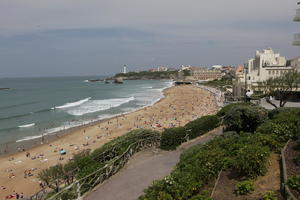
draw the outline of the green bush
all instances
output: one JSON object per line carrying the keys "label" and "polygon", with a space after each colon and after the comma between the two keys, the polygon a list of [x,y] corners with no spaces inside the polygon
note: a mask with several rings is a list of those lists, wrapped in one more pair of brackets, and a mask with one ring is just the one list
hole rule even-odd
{"label": "green bush", "polygon": [[268,114],[268,115],[270,119],[274,119],[278,114],[285,112],[289,113],[292,112],[296,112],[294,111],[299,110],[299,108],[289,107],[279,107],[281,108],[277,108],[269,111]]}
{"label": "green bush", "polygon": [[118,137],[111,141],[105,144],[101,147],[95,150],[91,153],[91,158],[98,161],[105,162],[106,162],[120,155],[132,144],[140,140],[150,138],[156,137],[158,138],[161,136],[158,132],[150,130],[144,129],[138,129],[130,132],[119,137]]}
{"label": "green bush", "polygon": [[276,196],[275,192],[271,191],[267,191],[269,192],[266,192],[263,196],[262,200],[278,200],[277,195]]}
{"label": "green bush", "polygon": [[300,114],[299,109],[293,110],[292,110],[287,109],[281,112],[280,112],[273,116],[273,119],[270,120],[263,124],[258,127],[256,131],[265,134],[272,134],[276,135],[276,139],[279,143],[283,143],[287,142],[290,138],[294,138],[295,139],[299,138],[300,130]]}
{"label": "green bush", "polygon": [[247,102],[243,102],[241,103],[237,103],[229,104],[225,106],[219,111],[218,110],[217,116],[221,117],[225,116],[228,112],[230,110],[235,107],[242,106],[251,106],[252,104]]}
{"label": "green bush", "polygon": [[238,153],[235,157],[234,165],[233,167],[242,175],[244,175],[251,178],[254,178],[260,175],[264,175],[267,171],[267,160],[269,156],[270,152],[269,147],[260,145],[253,144],[251,145],[246,145],[243,147],[239,149]]}
{"label": "green bush", "polygon": [[210,116],[204,116],[195,120],[190,122],[183,127],[182,127],[167,129],[162,133],[160,147],[165,150],[173,150],[182,143],[188,140],[188,139],[192,139],[204,134],[220,125],[220,119],[216,115],[212,115]]}
{"label": "green bush", "polygon": [[224,123],[226,126],[227,130],[235,131],[240,132],[242,131],[247,132],[253,132],[256,130],[257,126],[261,124],[267,120],[268,118],[267,114],[267,110],[261,107],[255,106],[245,106],[241,105],[243,106],[238,106],[234,107],[227,112],[224,117]]}
{"label": "green bush", "polygon": [[186,131],[185,128],[181,127],[179,127],[177,128],[164,129],[166,130],[161,135],[160,148],[166,150],[173,150],[182,143],[186,141],[187,139]]}
{"label": "green bush", "polygon": [[208,116],[204,116],[188,123],[184,127],[189,135],[189,138],[192,139],[204,134],[205,133],[217,127],[220,123],[220,119],[218,116],[214,115],[210,115]]}
{"label": "green bush", "polygon": [[248,180],[244,181],[243,181],[237,184],[236,187],[236,191],[235,189],[236,194],[241,195],[245,195],[253,191],[254,191],[254,185],[252,181]]}
{"label": "green bush", "polygon": [[293,189],[297,189],[296,190],[300,191],[300,176],[298,175],[294,175],[296,176],[291,176],[287,181],[288,188],[289,187]]}

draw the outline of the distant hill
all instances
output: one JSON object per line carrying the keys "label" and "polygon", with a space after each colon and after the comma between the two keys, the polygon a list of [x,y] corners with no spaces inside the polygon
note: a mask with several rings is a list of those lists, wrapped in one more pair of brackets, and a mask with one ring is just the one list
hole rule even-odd
{"label": "distant hill", "polygon": [[116,74],[113,78],[116,78],[121,77],[125,80],[149,80],[156,79],[154,80],[167,79],[176,79],[178,76],[178,71],[164,71],[154,72],[146,71],[142,71],[140,72],[136,72],[120,73]]}

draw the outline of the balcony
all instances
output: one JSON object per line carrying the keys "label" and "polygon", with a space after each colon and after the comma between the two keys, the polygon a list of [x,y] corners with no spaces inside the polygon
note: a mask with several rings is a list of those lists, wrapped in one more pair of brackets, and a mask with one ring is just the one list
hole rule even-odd
{"label": "balcony", "polygon": [[297,9],[296,11],[296,15],[294,19],[294,21],[300,21],[300,9]]}
{"label": "balcony", "polygon": [[294,35],[294,38],[293,45],[300,45],[300,33],[298,33]]}

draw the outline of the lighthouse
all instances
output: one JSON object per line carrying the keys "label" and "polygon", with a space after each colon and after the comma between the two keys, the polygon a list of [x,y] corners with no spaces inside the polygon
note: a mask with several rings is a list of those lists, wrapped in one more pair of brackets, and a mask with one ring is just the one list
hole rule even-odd
{"label": "lighthouse", "polygon": [[126,65],[124,65],[123,72],[125,75],[127,73],[127,69]]}

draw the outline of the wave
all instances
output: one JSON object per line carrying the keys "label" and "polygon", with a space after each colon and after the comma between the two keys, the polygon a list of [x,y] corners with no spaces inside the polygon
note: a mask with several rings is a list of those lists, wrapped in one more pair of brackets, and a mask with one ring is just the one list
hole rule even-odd
{"label": "wave", "polygon": [[151,86],[147,86],[149,87],[141,87],[144,89],[152,89],[154,87]]}
{"label": "wave", "polygon": [[70,102],[60,106],[57,106],[50,109],[64,109],[74,107],[79,106],[84,103],[88,102],[91,98],[92,97],[90,97],[74,102]]}
{"label": "wave", "polygon": [[20,139],[16,141],[17,143],[30,140],[37,139],[42,137],[42,135],[37,135],[35,136],[27,136]]}
{"label": "wave", "polygon": [[32,124],[28,124],[17,126],[20,128],[26,128],[30,127],[35,126],[35,123],[30,123]]}
{"label": "wave", "polygon": [[86,103],[76,108],[68,110],[67,112],[72,115],[79,116],[100,111],[107,110],[112,108],[121,106],[121,105],[129,102],[134,100],[136,98],[134,97],[131,97],[127,98],[117,98],[113,99],[97,100],[93,100]]}
{"label": "wave", "polygon": [[89,80],[85,80],[82,82],[91,82]]}

